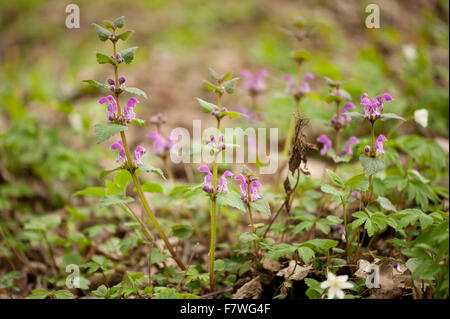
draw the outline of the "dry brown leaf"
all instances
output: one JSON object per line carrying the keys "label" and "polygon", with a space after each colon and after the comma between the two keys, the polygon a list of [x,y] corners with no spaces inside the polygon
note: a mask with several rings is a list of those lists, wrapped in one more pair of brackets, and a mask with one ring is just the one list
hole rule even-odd
{"label": "dry brown leaf", "polygon": [[304,279],[312,268],[312,266],[302,266],[298,263],[296,267],[296,261],[292,259],[289,263],[289,266],[279,271],[279,272],[275,275],[284,277],[286,279],[299,281]]}
{"label": "dry brown leaf", "polygon": [[268,259],[264,259],[262,264],[264,269],[274,272],[276,272],[280,270],[282,266],[280,262]]}
{"label": "dry brown leaf", "polygon": [[245,284],[240,288],[238,290],[233,296],[232,299],[259,299],[261,296],[263,290],[262,288],[261,281],[259,276],[257,276],[250,281]]}

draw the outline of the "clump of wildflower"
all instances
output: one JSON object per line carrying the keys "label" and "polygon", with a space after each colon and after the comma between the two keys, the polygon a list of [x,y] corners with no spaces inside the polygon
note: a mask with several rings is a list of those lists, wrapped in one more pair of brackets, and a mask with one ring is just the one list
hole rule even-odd
{"label": "clump of wildflower", "polygon": [[268,75],[267,71],[263,69],[261,69],[255,74],[253,74],[248,70],[245,69],[241,71],[241,76],[244,78],[243,89],[249,92],[251,96],[255,96],[263,92],[267,89],[267,86],[264,80]]}
{"label": "clump of wildflower", "polygon": [[235,180],[237,180],[241,182],[240,184],[241,198],[243,202],[247,203],[257,201],[257,200],[263,198],[261,197],[263,196],[258,193],[258,188],[262,186],[256,179],[253,175],[250,175],[246,177],[245,178],[243,174],[239,174],[235,176]]}
{"label": "clump of wildflower", "polygon": [[335,114],[334,114],[331,120],[331,126],[336,129],[340,129],[344,127],[352,121],[352,117],[347,114],[350,109],[356,108],[354,104],[350,102],[347,102],[341,111],[340,117]]}
{"label": "clump of wildflower", "polygon": [[388,93],[383,94],[379,97],[371,99],[367,94],[368,93],[364,93],[361,97],[361,104],[363,105],[365,113],[363,117],[371,121],[374,121],[381,117],[381,115],[384,109],[384,102],[387,101],[392,101],[392,99],[391,95],[387,94]]}
{"label": "clump of wildflower", "polygon": [[352,283],[347,283],[348,277],[347,275],[337,276],[332,273],[333,272],[328,271],[327,274],[327,280],[321,283],[320,287],[323,289],[328,289],[328,299],[333,299],[336,295],[339,299],[343,299],[345,294],[344,295],[343,289],[349,289],[353,287]]}
{"label": "clump of wildflower", "polygon": [[224,135],[222,134],[220,134],[217,141],[215,136],[212,135],[208,141],[206,141],[206,145],[211,146],[215,154],[226,149],[226,144],[224,144]]}
{"label": "clump of wildflower", "polygon": [[294,99],[297,101],[311,91],[308,81],[314,79],[314,75],[310,73],[306,73],[302,80],[300,81],[300,85],[297,87],[295,80],[289,75],[284,76],[284,82],[285,80],[288,84],[288,85],[285,91],[288,95],[289,94],[293,95]]}
{"label": "clump of wildflower", "polygon": [[319,153],[323,156],[324,156],[328,153],[331,148],[332,150],[332,143],[331,141],[326,135],[322,134],[317,138],[317,142],[318,142],[324,145],[323,146]]}
{"label": "clump of wildflower", "polygon": [[233,173],[229,171],[228,170],[223,173],[219,180],[219,182],[216,188],[216,190],[213,186],[213,175],[208,166],[204,165],[197,169],[201,172],[206,173],[202,187],[203,191],[210,194],[221,194],[222,192],[226,192],[228,191],[227,182],[227,177],[233,176]]}

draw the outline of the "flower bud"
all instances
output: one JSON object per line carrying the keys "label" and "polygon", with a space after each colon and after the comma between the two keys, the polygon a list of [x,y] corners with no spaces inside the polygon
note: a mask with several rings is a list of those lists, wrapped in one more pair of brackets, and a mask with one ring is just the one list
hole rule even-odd
{"label": "flower bud", "polygon": [[365,154],[366,153],[370,153],[371,148],[369,147],[371,146],[366,145],[364,149]]}
{"label": "flower bud", "polygon": [[110,89],[113,93],[115,91],[115,87],[116,86],[112,85],[111,84]]}
{"label": "flower bud", "polygon": [[125,83],[126,82],[126,78],[123,76],[122,76],[117,80],[119,81],[119,85],[121,85]]}
{"label": "flower bud", "polygon": [[107,79],[108,84],[111,85],[115,85],[115,81],[113,79],[109,78],[110,79]]}

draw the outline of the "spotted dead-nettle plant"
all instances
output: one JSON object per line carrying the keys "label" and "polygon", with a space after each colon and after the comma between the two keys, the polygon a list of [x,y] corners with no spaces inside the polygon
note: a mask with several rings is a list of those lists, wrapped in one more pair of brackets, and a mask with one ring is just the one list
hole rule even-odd
{"label": "spotted dead-nettle plant", "polygon": [[[121,104],[121,99],[126,94],[138,95],[147,98],[146,93],[140,89],[126,86],[129,81],[123,76],[119,76],[119,67],[124,64],[130,64],[133,60],[137,47],[135,46],[119,50],[119,45],[125,42],[133,31],[121,31],[124,26],[124,16],[112,21],[105,21],[104,26],[93,24],[100,40],[104,42],[110,41],[112,47],[110,54],[97,53],[96,57],[99,64],[105,64],[111,66],[113,76],[104,83],[93,80],[84,80],[95,87],[106,90],[110,93],[99,100],[99,104],[105,107],[106,114],[105,123],[96,124],[95,128],[98,143],[114,138],[110,149],[117,152],[116,162],[120,165],[118,167],[104,171],[100,174],[101,178],[116,171],[116,175],[113,182],[107,180],[106,188],[102,191],[97,188],[96,195],[103,195],[101,205],[119,205],[134,218],[138,221],[149,240],[153,239],[147,224],[131,210],[127,204],[135,199],[126,196],[126,185],[133,180],[137,194],[150,220],[173,258],[181,269],[186,270],[185,266],[174,250],[153,212],[146,198],[138,174],[150,172],[155,173],[165,179],[162,171],[143,162],[142,158],[147,152],[143,146],[137,145],[132,153],[126,137],[126,132],[130,124],[145,127],[145,121],[136,117],[135,109],[140,101],[134,96],[127,98],[125,105]],[[94,189],[79,192],[79,194],[93,195]]]}

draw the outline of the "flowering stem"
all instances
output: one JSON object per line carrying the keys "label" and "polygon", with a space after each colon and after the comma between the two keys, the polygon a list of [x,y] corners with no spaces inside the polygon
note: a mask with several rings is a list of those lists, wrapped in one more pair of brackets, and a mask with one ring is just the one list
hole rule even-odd
{"label": "flowering stem", "polygon": [[[335,151],[337,157],[339,155],[340,143],[340,134],[341,132],[339,127],[336,127],[335,130],[336,130],[335,139]],[[336,119],[339,119],[339,103],[340,102],[336,101]]]}
{"label": "flowering stem", "polygon": [[[249,216],[250,221],[251,229],[254,234],[256,234],[256,230],[254,224],[252,216],[252,212],[251,208],[250,203],[247,203],[247,205]],[[254,240],[253,243],[256,257],[258,258],[259,256],[257,244],[256,240]],[[249,190],[247,190],[247,193],[250,193],[249,192]],[[248,198],[250,198],[249,194],[248,195]]]}
{"label": "flowering stem", "polygon": [[140,198],[147,213],[149,217],[156,229],[161,238],[164,242],[172,257],[178,265],[182,270],[186,270],[186,268],[182,261],[179,258],[169,242],[164,232],[153,214],[145,197],[140,183],[134,171],[130,171],[133,180],[137,190]]}
{"label": "flowering stem", "polygon": [[[186,268],[182,261],[181,261],[172,247],[169,242],[164,232],[153,214],[147,201],[145,197],[139,180],[136,175],[135,170],[135,165],[130,154],[128,147],[125,133],[121,130],[120,134],[123,145],[126,155],[128,169],[131,175],[137,190],[142,203],[149,217],[166,246],[175,261],[182,270],[186,270]],[[116,103],[118,108],[118,117],[120,117],[121,113],[119,93],[117,93],[117,89],[119,84],[118,79],[118,65],[113,65],[114,70],[115,84],[116,87],[115,94]],[[117,54],[116,41],[113,41],[113,46],[114,58]]]}
{"label": "flowering stem", "polygon": [[[217,207],[216,202],[217,196],[216,192],[217,178],[217,170],[218,170],[216,158],[215,156],[213,164],[213,183],[214,193],[211,199],[211,226],[209,260],[209,266],[210,288],[213,292],[215,288],[214,275],[214,261],[215,257],[216,235],[216,211]],[[221,109],[222,99],[222,95],[220,92],[218,95],[218,112],[220,113]],[[220,140],[219,139],[220,125],[220,119],[217,119],[217,134],[216,141]]]}

